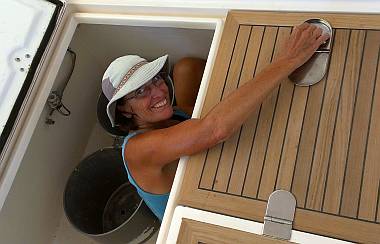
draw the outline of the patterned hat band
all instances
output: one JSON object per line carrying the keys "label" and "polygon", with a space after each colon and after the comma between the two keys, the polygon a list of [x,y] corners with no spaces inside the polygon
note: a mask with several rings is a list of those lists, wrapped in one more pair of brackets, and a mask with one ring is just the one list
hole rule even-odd
{"label": "patterned hat band", "polygon": [[129,79],[139,68],[145,64],[149,63],[150,62],[144,60],[134,65],[126,74],[122,80],[119,84],[118,86],[114,91],[112,96],[116,96],[115,95],[125,84]]}

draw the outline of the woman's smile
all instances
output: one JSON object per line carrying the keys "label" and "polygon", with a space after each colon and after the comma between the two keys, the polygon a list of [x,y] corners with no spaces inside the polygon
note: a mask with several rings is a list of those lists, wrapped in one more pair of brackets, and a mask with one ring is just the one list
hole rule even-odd
{"label": "woman's smile", "polygon": [[155,110],[165,107],[165,105],[169,104],[168,103],[166,98],[165,98],[161,100],[156,103],[151,107]]}

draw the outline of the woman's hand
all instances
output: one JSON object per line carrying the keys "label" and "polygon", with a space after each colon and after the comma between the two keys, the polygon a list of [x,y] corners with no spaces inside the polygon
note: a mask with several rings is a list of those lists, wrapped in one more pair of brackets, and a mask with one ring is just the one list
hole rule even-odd
{"label": "woman's hand", "polygon": [[326,42],[330,37],[327,33],[322,35],[322,29],[314,25],[305,22],[305,23],[295,27],[293,31],[284,45],[277,56],[277,60],[285,60],[293,65],[294,70],[304,64],[312,56],[319,46]]}

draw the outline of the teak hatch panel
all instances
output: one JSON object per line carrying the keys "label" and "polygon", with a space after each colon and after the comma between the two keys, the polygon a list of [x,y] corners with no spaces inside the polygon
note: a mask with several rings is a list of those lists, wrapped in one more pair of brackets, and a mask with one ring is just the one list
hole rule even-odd
{"label": "teak hatch panel", "polygon": [[310,87],[298,87],[288,80],[283,81],[265,100],[233,136],[226,141],[202,153],[191,157],[188,163],[180,199],[181,204],[263,222],[267,198],[275,189],[284,189],[292,192],[297,200],[295,229],[353,241],[366,242],[374,242],[380,240],[380,213],[379,209],[380,175],[380,31],[380,18],[376,16],[359,15],[282,13],[236,11],[229,13],[201,116],[205,115],[216,104],[230,93],[253,77],[275,58],[278,51],[291,32],[293,25],[301,23],[305,20],[317,16],[330,22],[333,28],[332,52],[328,71],[322,81]]}

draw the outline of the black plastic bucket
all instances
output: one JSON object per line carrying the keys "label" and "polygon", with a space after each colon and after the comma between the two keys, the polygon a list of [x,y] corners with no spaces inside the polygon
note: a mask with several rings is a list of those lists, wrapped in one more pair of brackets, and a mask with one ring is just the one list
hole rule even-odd
{"label": "black plastic bucket", "polygon": [[67,182],[64,194],[64,208],[66,216],[74,227],[80,231],[103,243],[127,243],[133,241],[136,243],[142,243],[151,237],[158,229],[160,224],[158,220],[145,204],[137,193],[134,187],[129,183],[123,163],[120,149],[110,148],[105,148],[94,153],[82,160],[72,173]]}

